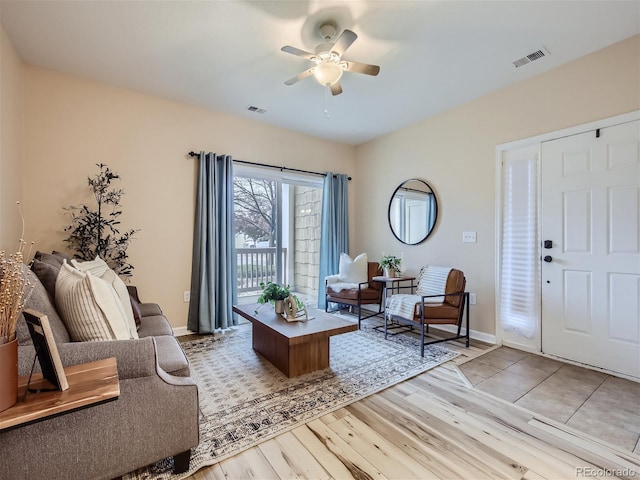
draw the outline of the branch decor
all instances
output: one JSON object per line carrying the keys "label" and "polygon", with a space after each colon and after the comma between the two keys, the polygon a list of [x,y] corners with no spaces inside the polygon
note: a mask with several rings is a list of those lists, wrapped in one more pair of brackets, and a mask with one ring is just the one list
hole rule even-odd
{"label": "branch decor", "polygon": [[[33,287],[30,281],[30,271],[24,264],[24,250],[27,243],[21,238],[19,241],[17,250],[15,253],[7,255],[4,250],[0,251],[0,345],[13,341],[16,335],[16,326],[26,300]],[[23,221],[23,236],[24,234],[24,219]],[[21,204],[17,202],[18,206]]]}
{"label": "branch decor", "polygon": [[121,233],[119,217],[122,213],[120,202],[122,197],[125,193],[123,189],[112,187],[112,183],[121,177],[111,170],[106,164],[98,163],[99,172],[93,177],[88,177],[88,184],[94,196],[97,209],[92,209],[86,205],[65,207],[64,209],[71,218],[71,225],[65,227],[64,231],[69,233],[68,237],[64,240],[75,253],[76,257],[82,260],[93,260],[99,255],[119,276],[130,277],[134,268],[128,261],[127,249],[134,236],[139,230],[129,229]]}

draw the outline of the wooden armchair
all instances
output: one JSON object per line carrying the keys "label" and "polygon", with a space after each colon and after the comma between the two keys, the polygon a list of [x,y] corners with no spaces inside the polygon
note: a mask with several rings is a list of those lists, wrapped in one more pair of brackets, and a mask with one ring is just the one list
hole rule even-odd
{"label": "wooden armchair", "polygon": [[[391,297],[389,310],[385,318],[384,330],[386,339],[388,321],[392,320],[400,324],[419,327],[421,336],[421,356],[424,356],[424,345],[465,338],[466,347],[469,347],[469,321],[468,294],[465,290],[466,280],[462,271],[455,269],[451,269],[446,278],[444,293],[432,294],[427,294],[419,289],[424,285],[422,278],[418,282],[417,290],[414,294],[396,295]],[[449,324],[458,326],[456,336],[425,342],[425,334],[428,330],[430,324],[436,325]],[[398,308],[390,307],[394,297],[406,297],[396,299],[396,303],[402,301],[404,305],[404,310],[408,312],[401,315],[396,315],[391,312],[392,309],[397,312]],[[460,334],[463,321],[465,318],[466,328],[464,335]],[[428,275],[428,266],[424,274]]]}
{"label": "wooden armchair", "polygon": [[[358,308],[358,327],[360,328],[362,320],[378,315],[382,314],[382,284],[378,282],[374,282],[372,278],[381,274],[380,268],[378,262],[368,262],[367,267],[367,273],[368,281],[359,283],[349,288],[342,288],[336,291],[332,287],[332,283],[336,283],[335,275],[325,278],[325,311],[329,312],[329,302],[345,305]],[[378,312],[363,316],[362,305],[367,305],[369,304],[379,304]],[[340,308],[332,311],[339,310]]]}

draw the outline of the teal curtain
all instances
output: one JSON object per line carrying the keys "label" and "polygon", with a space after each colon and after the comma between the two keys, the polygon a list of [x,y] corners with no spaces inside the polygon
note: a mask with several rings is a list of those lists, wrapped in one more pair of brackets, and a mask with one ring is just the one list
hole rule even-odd
{"label": "teal curtain", "polygon": [[198,160],[198,170],[191,281],[191,295],[187,326],[189,330],[200,333],[211,333],[216,329],[223,329],[237,324],[237,320],[232,311],[232,305],[237,302],[235,235],[234,228],[233,163],[231,156],[200,152]]}
{"label": "teal curtain", "polygon": [[318,303],[318,309],[325,309],[325,276],[338,273],[340,254],[344,252],[349,254],[349,230],[348,207],[348,179],[347,175],[326,172],[324,180],[321,225]]}

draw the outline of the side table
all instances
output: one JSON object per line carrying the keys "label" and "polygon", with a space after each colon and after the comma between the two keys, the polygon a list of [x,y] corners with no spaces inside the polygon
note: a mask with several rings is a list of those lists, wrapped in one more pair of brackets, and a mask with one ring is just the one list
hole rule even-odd
{"label": "side table", "polygon": [[[387,312],[387,306],[388,290],[391,290],[391,295],[393,292],[400,293],[400,288],[413,290],[416,277],[412,276],[391,277],[381,276],[374,276],[371,280],[382,283],[383,293],[384,317],[386,326]],[[405,286],[400,285],[401,282],[410,282],[410,284]],[[374,328],[378,330],[383,327],[379,326]]]}
{"label": "side table", "polygon": [[[64,369],[70,387],[64,391],[50,391],[35,393],[25,393],[27,388],[28,376],[18,377],[18,400],[16,404],[0,413],[0,431],[25,425],[79,409],[92,406],[117,399],[120,394],[116,358],[108,358],[102,360],[71,366]],[[49,382],[43,379],[41,373],[34,373],[31,379],[30,388],[50,388]]]}

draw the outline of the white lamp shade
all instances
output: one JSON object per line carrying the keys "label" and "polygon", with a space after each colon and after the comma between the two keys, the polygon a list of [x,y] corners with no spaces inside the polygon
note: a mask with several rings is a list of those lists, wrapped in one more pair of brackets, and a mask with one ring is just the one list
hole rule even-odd
{"label": "white lamp shade", "polygon": [[326,86],[332,85],[339,81],[343,73],[343,68],[338,64],[330,60],[324,60],[314,68],[313,74],[315,78],[321,85]]}

